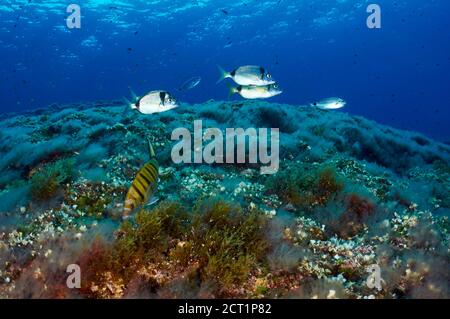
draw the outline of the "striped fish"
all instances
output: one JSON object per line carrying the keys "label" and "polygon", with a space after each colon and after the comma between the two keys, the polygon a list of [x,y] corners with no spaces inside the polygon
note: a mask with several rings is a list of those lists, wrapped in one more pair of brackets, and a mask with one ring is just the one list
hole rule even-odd
{"label": "striped fish", "polygon": [[149,142],[150,161],[145,164],[138,172],[127,194],[124,206],[123,218],[127,218],[131,212],[147,203],[157,189],[159,172],[159,167],[154,150],[150,141]]}

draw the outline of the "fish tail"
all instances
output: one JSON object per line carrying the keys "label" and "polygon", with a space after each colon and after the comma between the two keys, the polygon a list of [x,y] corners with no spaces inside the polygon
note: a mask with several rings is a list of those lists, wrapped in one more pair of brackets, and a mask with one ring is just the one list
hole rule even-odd
{"label": "fish tail", "polygon": [[156,156],[153,146],[149,138],[147,138],[148,142],[148,143],[150,158],[151,159],[155,158]]}
{"label": "fish tail", "polygon": [[238,89],[230,85],[227,85],[229,90],[228,99],[232,98],[230,97],[232,96],[238,92]]}
{"label": "fish tail", "polygon": [[217,66],[219,70],[220,76],[219,80],[215,83],[218,84],[224,80],[225,79],[229,77],[230,77],[230,73],[229,73],[219,66]]}
{"label": "fish tail", "polygon": [[131,108],[132,109],[136,108],[135,104],[126,98],[124,96],[123,99],[122,97],[123,101],[127,107],[127,108]]}
{"label": "fish tail", "polygon": [[123,116],[127,115],[130,109],[134,109],[136,108],[134,103],[133,103],[126,98],[124,97],[122,98],[125,105],[125,106],[124,110],[122,114]]}
{"label": "fish tail", "polygon": [[133,90],[132,90],[130,86],[129,88],[132,98],[133,102],[135,102],[139,100],[138,96],[137,96]]}

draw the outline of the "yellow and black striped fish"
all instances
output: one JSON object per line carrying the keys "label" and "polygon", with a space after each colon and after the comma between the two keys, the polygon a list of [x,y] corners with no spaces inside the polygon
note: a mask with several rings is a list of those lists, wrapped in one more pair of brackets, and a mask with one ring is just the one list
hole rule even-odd
{"label": "yellow and black striped fish", "polygon": [[149,145],[150,161],[145,164],[138,172],[127,194],[124,206],[123,218],[127,218],[129,214],[137,208],[141,206],[145,205],[152,196],[157,189],[159,172],[159,167],[154,150],[150,141],[149,140]]}

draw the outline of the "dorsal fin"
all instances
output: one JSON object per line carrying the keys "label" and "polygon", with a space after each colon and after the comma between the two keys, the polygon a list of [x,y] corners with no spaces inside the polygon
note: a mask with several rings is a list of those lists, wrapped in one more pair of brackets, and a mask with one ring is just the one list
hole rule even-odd
{"label": "dorsal fin", "polygon": [[152,159],[156,157],[156,155],[153,147],[151,142],[149,138],[147,138],[148,142],[149,151],[150,159]]}

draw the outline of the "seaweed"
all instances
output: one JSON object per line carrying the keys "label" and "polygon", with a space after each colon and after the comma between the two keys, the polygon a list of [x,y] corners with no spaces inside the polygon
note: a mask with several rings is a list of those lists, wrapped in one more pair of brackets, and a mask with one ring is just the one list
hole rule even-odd
{"label": "seaweed", "polygon": [[[449,296],[448,253],[449,229],[449,148],[412,133],[398,131],[338,112],[320,112],[314,109],[243,101],[238,103],[219,103],[217,115],[210,112],[212,104],[146,117],[134,113],[125,118],[121,116],[122,107],[87,110],[33,118],[22,116],[2,122],[0,149],[3,176],[0,180],[0,258],[4,261],[0,271],[0,296],[5,298],[20,296],[32,297],[147,298],[263,298],[295,297],[304,298],[374,297],[378,298],[445,297]],[[205,126],[229,123],[241,127],[280,126],[282,167],[276,175],[259,176],[256,169],[242,170],[243,166],[172,166],[169,130],[188,125],[200,115],[207,115]],[[121,222],[123,200],[132,177],[149,156],[141,146],[143,136],[152,136],[161,166],[158,195],[164,201],[154,207],[146,207],[126,221]],[[370,264],[380,264],[384,281],[382,291],[369,290],[365,285],[366,267]],[[83,279],[81,291],[65,288],[66,273],[62,267],[73,263],[80,265]]]}
{"label": "seaweed", "polygon": [[257,123],[262,127],[279,128],[280,132],[291,133],[295,132],[298,128],[294,121],[286,121],[288,114],[284,111],[277,108],[267,107],[262,107],[257,110]]}
{"label": "seaweed", "polygon": [[268,243],[264,237],[264,229],[267,221],[265,217],[257,212],[244,213],[240,207],[218,200],[214,200],[206,202],[202,202],[195,210],[192,228],[193,238],[193,248],[201,267],[204,280],[212,280],[219,283],[226,288],[234,284],[242,282],[261,260],[268,248]]}
{"label": "seaweed", "polygon": [[[117,238],[113,244],[106,248],[95,243],[80,262],[87,263],[90,274],[87,285],[101,287],[105,273],[126,286],[135,281],[137,273],[145,273],[156,264],[158,269],[166,269],[171,280],[176,280],[178,269],[189,269],[194,265],[193,271],[199,275],[192,280],[200,280],[197,286],[211,282],[219,294],[248,280],[248,274],[264,263],[265,255],[269,246],[264,234],[267,218],[258,212],[245,212],[238,206],[214,199],[215,200],[203,200],[197,203],[190,213],[178,204],[170,202],[163,203],[151,211],[142,210],[136,216],[134,221],[124,221],[117,232]],[[146,279],[139,279],[139,285],[150,289],[162,289],[166,281],[150,284],[156,279],[151,276]],[[94,262],[90,256],[96,255]]]}
{"label": "seaweed", "polygon": [[54,197],[61,188],[63,188],[64,184],[71,182],[74,176],[73,166],[74,164],[74,160],[70,158],[57,161],[46,165],[32,176],[30,180],[31,194],[33,200],[40,201],[45,201]]}
{"label": "seaweed", "polygon": [[134,222],[126,221],[122,224],[118,232],[118,238],[114,244],[112,267],[122,273],[127,277],[133,274],[135,270],[147,262],[154,261],[158,261],[162,254],[167,252],[171,240],[181,236],[186,231],[187,219],[187,214],[181,206],[175,203],[166,202],[151,211],[142,210],[137,214]]}
{"label": "seaweed", "polygon": [[97,218],[101,218],[104,216],[106,207],[109,203],[109,199],[98,196],[92,197],[88,195],[84,195],[79,197],[76,202],[76,207],[81,210],[86,212],[87,216]]}
{"label": "seaweed", "polygon": [[344,189],[344,183],[337,175],[333,167],[316,168],[309,171],[307,165],[300,165],[280,173],[273,177],[269,178],[266,184],[267,193],[276,195],[287,204],[291,204],[300,210],[310,211],[315,207],[325,205]]}
{"label": "seaweed", "polygon": [[333,206],[324,210],[319,210],[318,217],[327,227],[332,234],[337,234],[340,238],[349,239],[359,234],[368,226],[370,221],[379,213],[379,210],[374,202],[357,193],[344,194]]}
{"label": "seaweed", "polygon": [[366,220],[373,214],[375,210],[375,206],[372,202],[367,199],[361,197],[355,193],[347,195],[346,200],[346,205],[347,207],[345,213],[341,217],[341,224],[354,225],[362,224]]}

